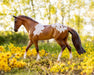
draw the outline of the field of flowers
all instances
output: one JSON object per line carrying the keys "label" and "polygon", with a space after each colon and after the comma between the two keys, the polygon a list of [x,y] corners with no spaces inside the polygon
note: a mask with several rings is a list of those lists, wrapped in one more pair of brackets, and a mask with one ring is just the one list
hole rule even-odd
{"label": "field of flowers", "polygon": [[59,52],[57,53],[46,52],[46,50],[42,49],[39,51],[39,53],[41,57],[42,58],[38,61],[36,61],[36,53],[37,55],[35,48],[28,50],[27,54],[27,58],[25,59],[23,59],[23,56],[26,48],[25,46],[21,47],[13,46],[15,45],[10,43],[9,45],[5,46],[0,46],[0,74],[11,75],[13,74],[18,75],[23,75],[21,74],[26,75],[55,75],[59,74],[62,75],[60,74],[69,75],[94,75],[94,44],[92,43],[86,43],[84,47],[86,51],[86,53],[81,55],[77,55],[79,54],[75,51],[76,50],[72,51],[73,57],[70,61],[69,58],[69,53],[67,49],[66,48],[62,54],[61,61],[59,62],[57,62],[57,59]]}

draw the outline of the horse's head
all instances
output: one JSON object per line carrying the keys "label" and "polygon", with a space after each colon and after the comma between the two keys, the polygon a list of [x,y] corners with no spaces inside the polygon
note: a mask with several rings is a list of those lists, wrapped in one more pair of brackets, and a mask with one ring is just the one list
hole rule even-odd
{"label": "horse's head", "polygon": [[15,19],[14,30],[16,32],[17,32],[19,28],[22,24],[22,22],[23,20],[18,16],[19,17],[13,16]]}

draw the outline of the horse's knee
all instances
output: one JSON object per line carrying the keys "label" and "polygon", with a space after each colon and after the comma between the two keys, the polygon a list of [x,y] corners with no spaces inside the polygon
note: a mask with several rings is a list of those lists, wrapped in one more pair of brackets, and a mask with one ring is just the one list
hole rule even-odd
{"label": "horse's knee", "polygon": [[71,51],[71,46],[67,44],[68,45],[66,45],[70,53]]}

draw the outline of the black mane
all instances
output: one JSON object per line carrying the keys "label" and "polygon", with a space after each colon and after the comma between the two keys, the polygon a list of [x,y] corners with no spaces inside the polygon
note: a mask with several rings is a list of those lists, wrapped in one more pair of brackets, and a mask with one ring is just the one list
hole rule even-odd
{"label": "black mane", "polygon": [[22,17],[33,21],[37,23],[38,23],[38,22],[31,18],[27,16],[21,15],[20,16]]}

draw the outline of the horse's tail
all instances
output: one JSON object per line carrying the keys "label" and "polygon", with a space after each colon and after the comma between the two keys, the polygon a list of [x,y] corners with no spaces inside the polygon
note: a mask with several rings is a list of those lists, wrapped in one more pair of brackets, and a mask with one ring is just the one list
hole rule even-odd
{"label": "horse's tail", "polygon": [[86,52],[83,47],[82,47],[80,38],[77,32],[73,29],[69,27],[68,28],[68,33],[69,31],[72,35],[72,39],[73,45],[74,45],[76,49],[79,54],[82,54]]}

